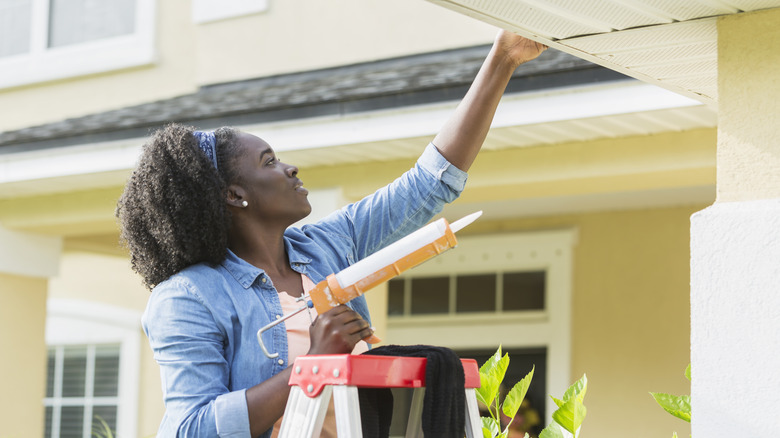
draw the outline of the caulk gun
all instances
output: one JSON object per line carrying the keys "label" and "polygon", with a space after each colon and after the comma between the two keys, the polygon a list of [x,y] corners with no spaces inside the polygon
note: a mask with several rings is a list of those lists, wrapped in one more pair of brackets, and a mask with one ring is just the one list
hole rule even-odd
{"label": "caulk gun", "polygon": [[[456,246],[457,242],[454,233],[475,221],[483,212],[478,211],[449,224],[446,219],[442,218],[427,225],[335,274],[331,274],[313,288],[307,296],[299,298],[306,303],[299,309],[261,328],[257,333],[258,341],[264,353],[270,358],[278,357],[278,353],[270,353],[262,341],[262,334],[267,330],[300,312],[313,307],[321,314],[339,305],[344,304],[382,283]],[[373,344],[381,340],[372,334],[365,341]]]}

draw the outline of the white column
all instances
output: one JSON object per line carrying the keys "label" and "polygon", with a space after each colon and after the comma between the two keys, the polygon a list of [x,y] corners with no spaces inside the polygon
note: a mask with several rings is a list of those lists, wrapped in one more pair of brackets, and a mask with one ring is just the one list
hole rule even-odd
{"label": "white column", "polygon": [[691,293],[692,435],[697,438],[774,437],[780,429],[780,254],[780,85],[777,71],[780,66],[780,9],[733,15],[718,21],[718,78],[719,98],[718,111],[717,184],[718,200],[713,206],[693,215],[691,225]]}
{"label": "white column", "polygon": [[718,203],[692,217],[691,240],[691,296],[692,330],[691,334],[693,437],[766,437],[775,436],[780,428],[780,371],[780,199],[756,201]]}

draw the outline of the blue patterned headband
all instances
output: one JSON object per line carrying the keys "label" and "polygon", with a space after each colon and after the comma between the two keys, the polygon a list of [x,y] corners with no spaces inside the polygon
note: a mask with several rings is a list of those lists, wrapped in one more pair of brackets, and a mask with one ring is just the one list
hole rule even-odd
{"label": "blue patterned headband", "polygon": [[194,135],[198,141],[199,147],[209,158],[213,164],[215,168],[219,169],[217,165],[216,148],[216,140],[214,132],[194,131]]}

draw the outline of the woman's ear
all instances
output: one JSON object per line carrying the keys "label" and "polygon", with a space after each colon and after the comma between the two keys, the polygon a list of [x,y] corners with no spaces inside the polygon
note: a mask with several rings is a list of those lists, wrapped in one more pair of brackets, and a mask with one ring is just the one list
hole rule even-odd
{"label": "woman's ear", "polygon": [[239,186],[235,185],[229,185],[227,188],[227,197],[226,201],[228,205],[238,208],[244,208],[246,201],[244,197],[245,193],[244,189]]}

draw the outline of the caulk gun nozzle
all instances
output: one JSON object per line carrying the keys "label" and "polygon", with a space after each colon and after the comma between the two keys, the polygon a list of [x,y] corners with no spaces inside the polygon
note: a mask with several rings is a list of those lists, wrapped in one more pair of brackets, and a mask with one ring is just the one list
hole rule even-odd
{"label": "caulk gun nozzle", "polygon": [[450,224],[450,228],[453,233],[457,232],[473,222],[482,215],[483,211],[480,210],[474,213],[468,215]]}

